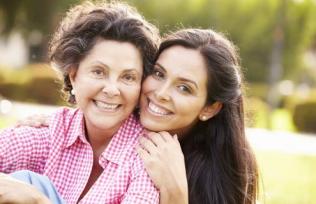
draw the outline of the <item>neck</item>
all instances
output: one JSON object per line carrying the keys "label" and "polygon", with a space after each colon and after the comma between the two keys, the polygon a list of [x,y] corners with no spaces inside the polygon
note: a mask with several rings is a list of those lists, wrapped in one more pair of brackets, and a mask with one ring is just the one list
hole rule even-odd
{"label": "neck", "polygon": [[115,133],[118,131],[119,127],[108,130],[101,130],[90,125],[86,123],[85,124],[85,133],[87,141],[89,142],[94,152],[100,152],[102,153],[103,151],[107,146],[110,142]]}

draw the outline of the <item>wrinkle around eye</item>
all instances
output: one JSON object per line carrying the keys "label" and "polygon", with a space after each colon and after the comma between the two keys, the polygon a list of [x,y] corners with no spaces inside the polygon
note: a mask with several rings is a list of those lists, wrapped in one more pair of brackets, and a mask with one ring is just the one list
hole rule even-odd
{"label": "wrinkle around eye", "polygon": [[106,74],[103,70],[92,70],[91,73],[92,73],[94,77],[99,78],[103,78],[107,75]]}
{"label": "wrinkle around eye", "polygon": [[140,77],[132,74],[128,75],[123,75],[121,78],[124,83],[130,85],[130,84],[134,84],[140,82]]}

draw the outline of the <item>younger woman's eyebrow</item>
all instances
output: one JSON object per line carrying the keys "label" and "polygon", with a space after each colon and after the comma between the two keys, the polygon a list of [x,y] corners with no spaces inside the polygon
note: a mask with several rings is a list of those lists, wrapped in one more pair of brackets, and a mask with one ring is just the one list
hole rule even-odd
{"label": "younger woman's eyebrow", "polygon": [[[198,86],[195,81],[191,80],[187,78],[180,77],[179,79],[182,81],[192,83],[197,89],[198,87]],[[168,72],[166,70],[161,64],[157,63],[155,64],[165,72]]]}
{"label": "younger woman's eyebrow", "polygon": [[198,85],[193,81],[189,79],[180,77],[180,79],[179,77],[180,81],[182,81],[187,82],[193,84],[197,89],[198,87]]}
{"label": "younger woman's eyebrow", "polygon": [[165,68],[160,64],[157,62],[156,62],[155,66],[156,65],[160,68],[165,72],[167,72]]}

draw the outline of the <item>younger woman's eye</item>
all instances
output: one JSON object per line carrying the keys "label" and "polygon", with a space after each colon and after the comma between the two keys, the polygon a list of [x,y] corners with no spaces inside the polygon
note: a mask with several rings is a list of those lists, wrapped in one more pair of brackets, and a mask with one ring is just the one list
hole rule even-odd
{"label": "younger woman's eye", "polygon": [[157,69],[154,69],[152,73],[152,76],[157,79],[161,79],[164,78],[164,73],[161,71]]}
{"label": "younger woman's eye", "polygon": [[178,87],[179,91],[187,94],[191,94],[192,92],[191,88],[186,85],[179,85]]}

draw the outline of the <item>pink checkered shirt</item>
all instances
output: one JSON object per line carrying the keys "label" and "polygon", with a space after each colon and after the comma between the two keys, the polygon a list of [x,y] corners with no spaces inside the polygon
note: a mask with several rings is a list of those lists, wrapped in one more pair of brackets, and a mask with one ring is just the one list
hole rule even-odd
{"label": "pink checkered shirt", "polygon": [[100,155],[99,164],[104,168],[103,172],[85,196],[79,202],[78,200],[89,178],[93,162],[93,153],[90,145],[87,141],[84,135],[84,123],[82,111],[72,109],[62,108],[52,115],[49,127],[37,128],[25,127],[4,129],[0,134],[0,172],[10,173],[17,170],[26,169],[48,176],[52,181],[61,195],[68,204],[76,203],[85,204],[89,203],[93,204],[140,203],[159,203],[159,194],[157,190],[154,186],[145,170],[142,162],[135,151],[135,146],[138,142],[137,139],[143,129],[139,123],[135,116],[130,116],[114,136],[104,152]]}

